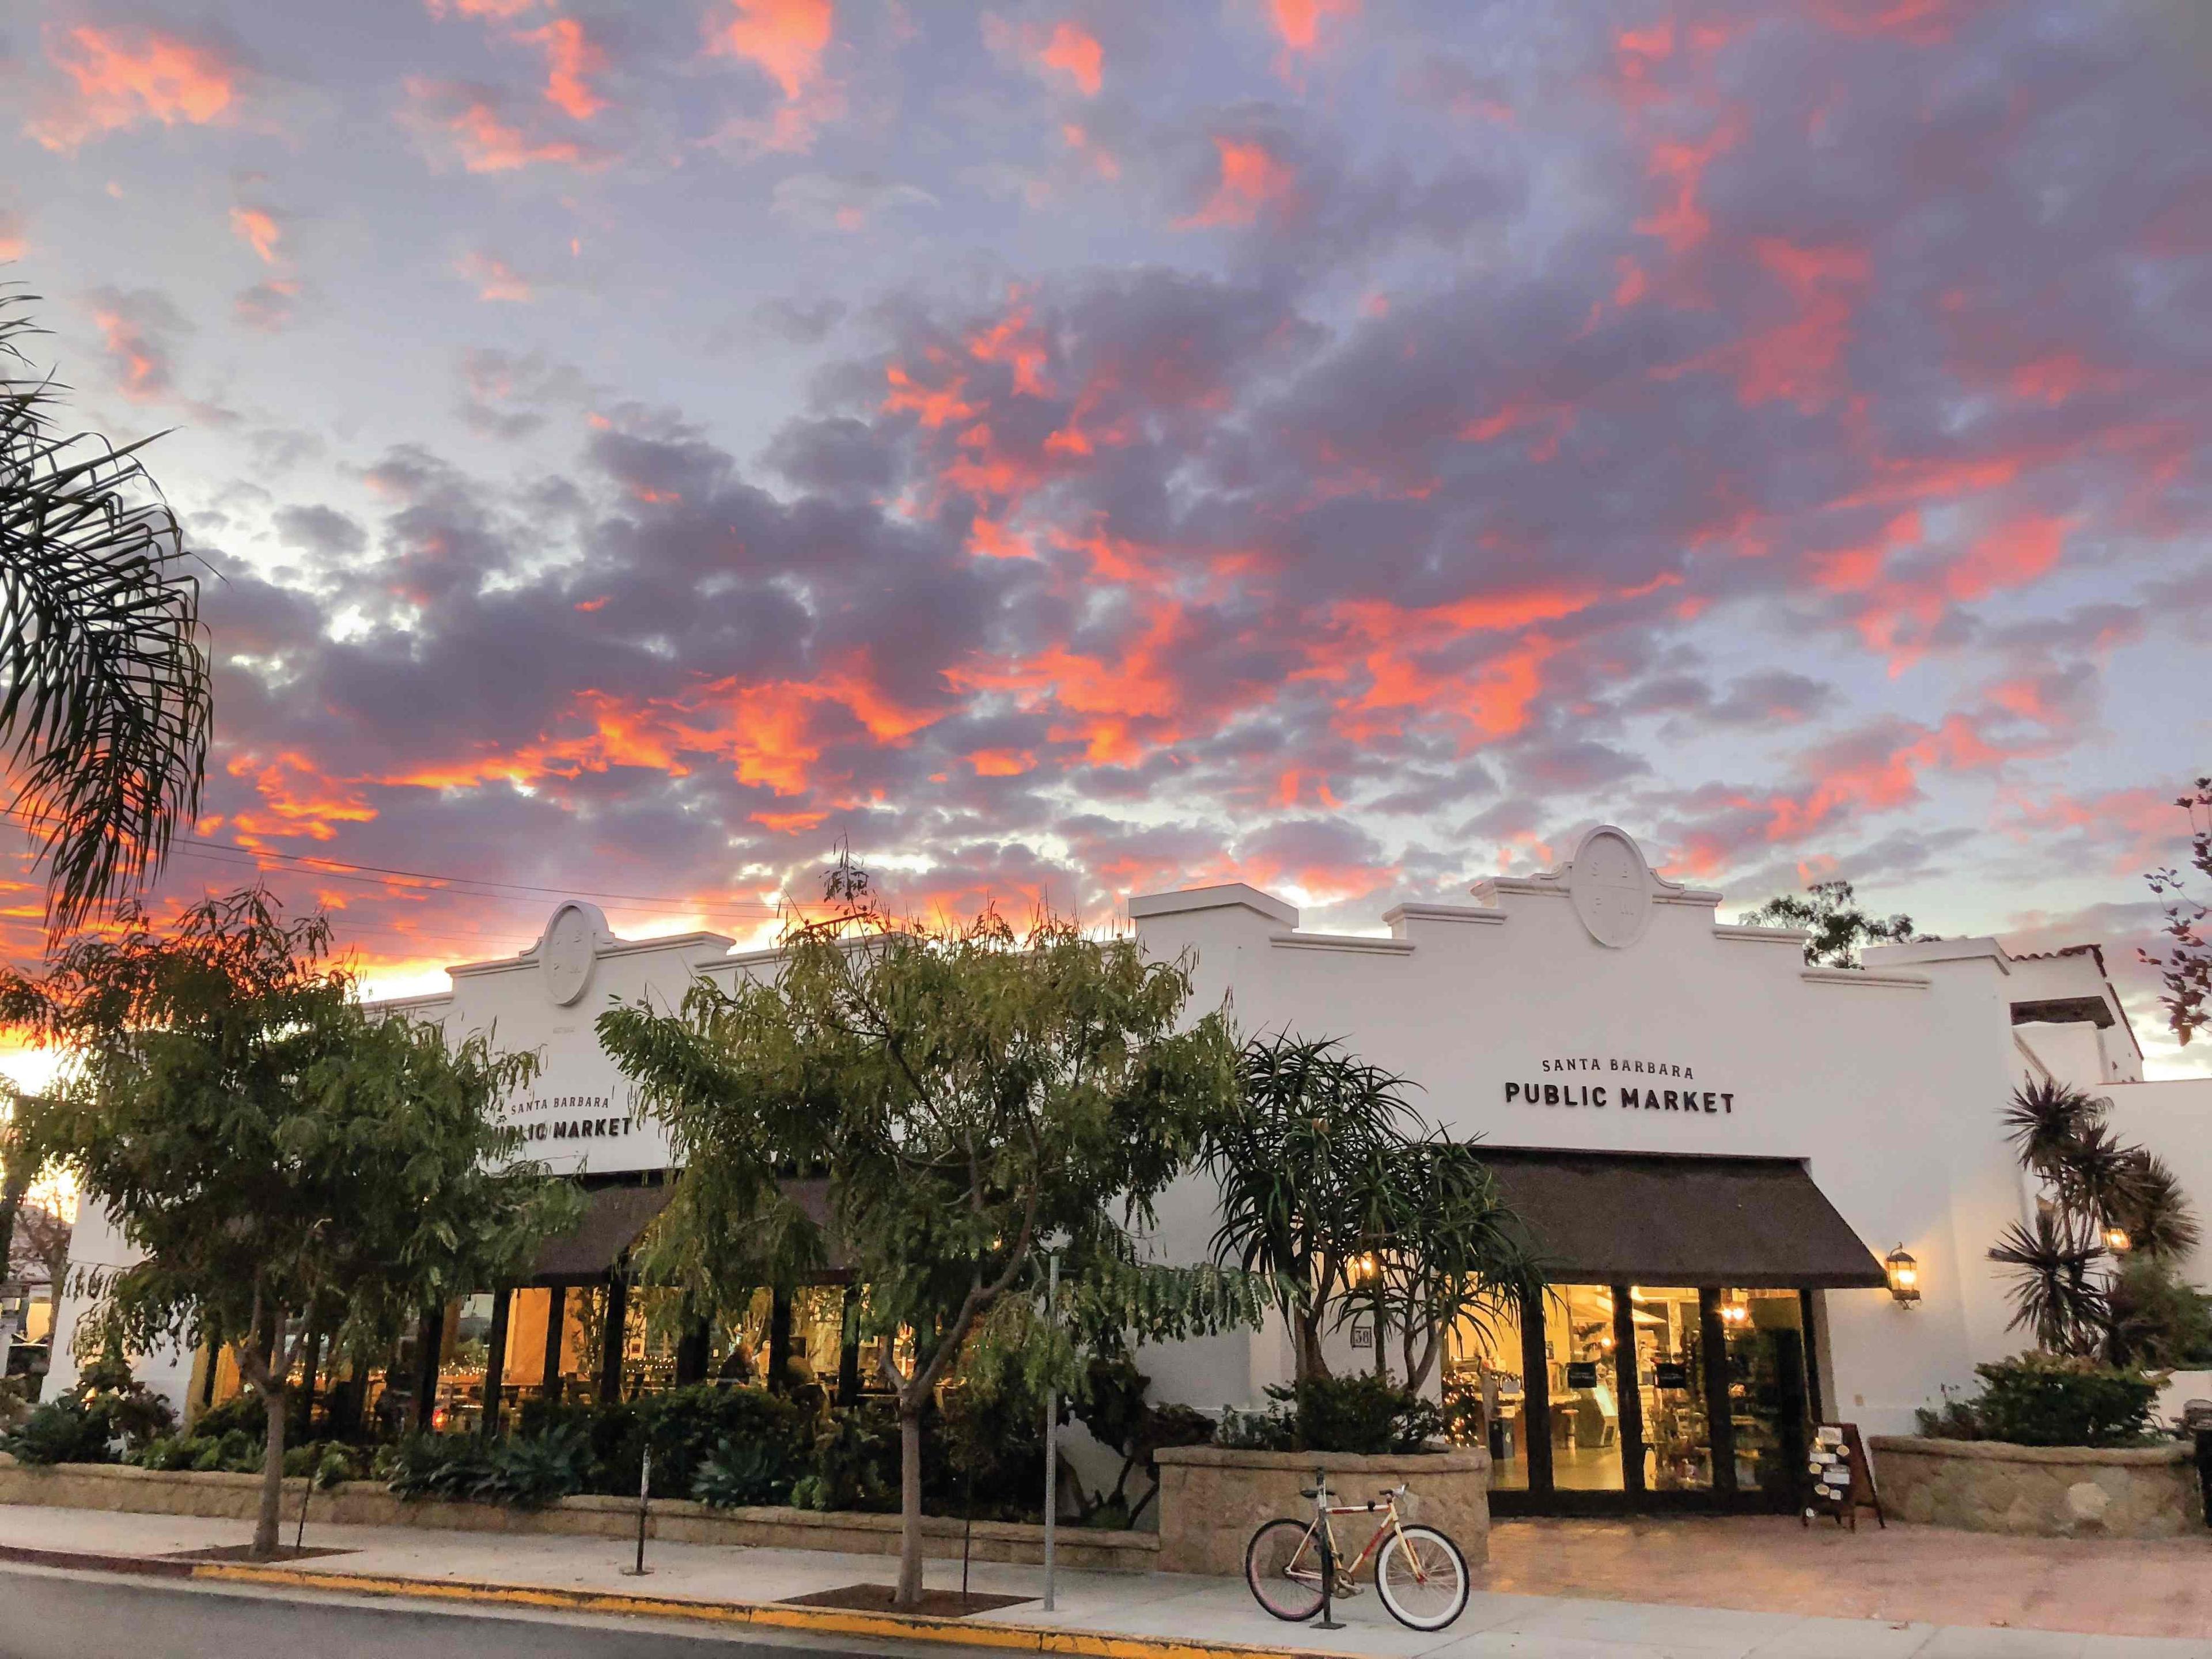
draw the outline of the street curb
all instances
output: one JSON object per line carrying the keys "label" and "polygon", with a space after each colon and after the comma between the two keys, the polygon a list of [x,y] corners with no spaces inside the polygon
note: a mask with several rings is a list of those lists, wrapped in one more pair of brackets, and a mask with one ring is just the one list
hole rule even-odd
{"label": "street curb", "polygon": [[145,1557],[39,1548],[33,1547],[0,1544],[0,1560],[61,1570],[110,1571],[160,1577],[188,1578],[194,1575],[194,1563]]}
{"label": "street curb", "polygon": [[192,1579],[340,1592],[362,1595],[407,1597],[769,1627],[844,1636],[883,1638],[1048,1655],[1084,1656],[1087,1659],[1342,1659],[1342,1656],[1286,1646],[1205,1642],[994,1623],[915,1614],[854,1611],[781,1603],[714,1602],[634,1594],[326,1571],[235,1563],[199,1563],[191,1566]]}

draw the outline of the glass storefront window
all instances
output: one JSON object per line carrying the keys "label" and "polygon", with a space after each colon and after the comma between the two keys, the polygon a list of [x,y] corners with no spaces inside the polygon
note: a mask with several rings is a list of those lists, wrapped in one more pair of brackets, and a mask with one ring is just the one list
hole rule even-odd
{"label": "glass storefront window", "polygon": [[1454,1329],[1443,1388],[1457,1435],[1471,1443],[1486,1444],[1492,1457],[1492,1489],[1523,1492],[1528,1487],[1528,1420],[1522,1356],[1522,1331],[1517,1311],[1509,1305],[1480,1323],[1465,1320]]}
{"label": "glass storefront window", "polygon": [[1561,1491],[1619,1492],[1625,1490],[1613,1289],[1600,1285],[1550,1286],[1546,1296],[1546,1347],[1549,1370],[1550,1431],[1554,1486]]}
{"label": "glass storefront window", "polygon": [[1648,1491],[1708,1491],[1712,1486],[1711,1424],[1704,1370],[1700,1292],[1695,1288],[1648,1287],[1629,1286],[1638,1351],[1637,1369],[1644,1428],[1644,1483]]}
{"label": "glass storefront window", "polygon": [[1806,1457],[1806,1427],[1810,1413],[1802,1295],[1795,1290],[1756,1290],[1723,1292],[1722,1310],[1734,1437],[1736,1484],[1740,1492],[1762,1492],[1778,1509],[1793,1504]]}

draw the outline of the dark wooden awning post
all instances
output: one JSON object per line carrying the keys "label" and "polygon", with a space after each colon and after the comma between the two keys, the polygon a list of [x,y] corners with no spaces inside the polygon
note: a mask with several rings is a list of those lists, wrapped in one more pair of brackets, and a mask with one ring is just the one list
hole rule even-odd
{"label": "dark wooden awning post", "polygon": [[495,1291],[491,1323],[488,1337],[480,1428],[487,1437],[499,1433],[503,1402],[504,1360],[508,1340],[512,1288],[503,1287]]}

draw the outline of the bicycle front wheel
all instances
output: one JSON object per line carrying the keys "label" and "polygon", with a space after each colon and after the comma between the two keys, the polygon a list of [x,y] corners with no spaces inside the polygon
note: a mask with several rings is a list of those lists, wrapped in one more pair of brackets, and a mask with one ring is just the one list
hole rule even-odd
{"label": "bicycle front wheel", "polygon": [[1280,1517],[1262,1524],[1253,1534],[1246,1551],[1245,1574],[1249,1587],[1259,1604],[1272,1615],[1289,1622],[1304,1622],[1318,1614],[1322,1603],[1320,1550],[1312,1524]]}
{"label": "bicycle front wheel", "polygon": [[1383,1605],[1400,1623],[1416,1630],[1433,1632],[1457,1620],[1468,1603],[1472,1586],[1469,1571],[1460,1549],[1446,1534],[1425,1526],[1404,1526],[1383,1550],[1376,1563],[1376,1583]]}

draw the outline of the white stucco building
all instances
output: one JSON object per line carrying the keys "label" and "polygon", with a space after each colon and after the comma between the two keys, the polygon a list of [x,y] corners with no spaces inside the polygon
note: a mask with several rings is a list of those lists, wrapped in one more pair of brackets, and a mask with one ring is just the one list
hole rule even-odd
{"label": "white stucco building", "polygon": [[[1860,970],[1805,967],[1800,934],[1724,924],[1717,895],[1660,878],[1624,832],[1596,830],[1555,872],[1479,883],[1467,904],[1404,903],[1382,917],[1388,935],[1310,933],[1290,903],[1243,884],[1135,897],[1129,921],[1153,953],[1194,957],[1199,1008],[1231,998],[1240,1030],[1342,1037],[1359,1056],[1413,1079],[1425,1116],[1495,1150],[1494,1169],[1554,1265],[1543,1307],[1460,1346],[1461,1376],[1489,1402],[1501,1508],[1569,1509],[1747,1504],[1794,1480],[1803,1420],[1852,1420],[1870,1434],[1910,1430],[1913,1408],[1972,1382],[1973,1364],[2024,1347],[1986,1248],[2034,1203],[1999,1122],[2012,1089],[2045,1074],[2112,1097],[2116,1132],[2165,1156],[2200,1203],[2212,1204],[2212,1079],[2145,1083],[2139,1049],[2094,948],[2016,958],[1990,938],[1875,948]],[[535,1155],[595,1187],[593,1218],[537,1282],[475,1320],[501,1358],[486,1382],[493,1396],[592,1370],[553,1310],[564,1287],[599,1283],[657,1205],[665,1142],[631,1113],[623,1080],[596,1044],[593,1018],[617,1000],[678,1000],[693,976],[773,971],[773,960],[709,933],[625,942],[586,904],[562,905],[538,944],[515,957],[453,968],[451,993],[398,1006],[544,1057],[539,1084],[517,1107]],[[1146,1352],[1157,1393],[1206,1407],[1251,1404],[1291,1372],[1287,1336],[1277,1329]],[[1170,1194],[1155,1245],[1164,1258],[1202,1259],[1214,1225],[1211,1194],[1194,1176]],[[1881,1259],[1899,1248],[1917,1265],[1917,1304],[1893,1296]],[[155,1370],[179,1396],[206,1381],[180,1359]],[[1369,1333],[1341,1332],[1340,1361],[1366,1364]],[[81,1251],[99,1261],[115,1246],[88,1217]]]}

